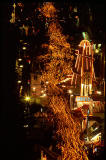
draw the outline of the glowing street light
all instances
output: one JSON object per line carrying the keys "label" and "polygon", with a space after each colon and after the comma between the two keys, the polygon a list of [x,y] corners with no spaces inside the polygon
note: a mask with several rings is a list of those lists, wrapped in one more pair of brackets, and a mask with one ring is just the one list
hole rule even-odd
{"label": "glowing street light", "polygon": [[26,47],[24,46],[21,48],[24,50],[26,50]]}
{"label": "glowing street light", "polygon": [[95,53],[99,53],[99,50],[97,49],[96,48]]}
{"label": "glowing street light", "polygon": [[18,79],[18,83],[21,83],[20,79],[19,81]]}
{"label": "glowing street light", "polygon": [[23,68],[23,65],[20,65],[20,68]]}
{"label": "glowing street light", "polygon": [[25,99],[25,101],[30,101],[32,99],[28,96],[26,96]]}
{"label": "glowing street light", "polygon": [[50,82],[46,81],[46,85],[47,84]]}
{"label": "glowing street light", "polygon": [[68,93],[71,94],[72,92],[72,90],[68,90]]}
{"label": "glowing street light", "polygon": [[101,46],[101,44],[98,44],[99,49]]}
{"label": "glowing street light", "polygon": [[33,87],[33,91],[37,90],[36,89],[36,87]]}
{"label": "glowing street light", "polygon": [[101,95],[101,91],[97,91],[96,93],[100,95]]}
{"label": "glowing street light", "polygon": [[61,83],[64,82],[66,82],[70,80],[72,78],[67,78],[63,80],[62,79]]}
{"label": "glowing street light", "polygon": [[44,93],[44,90],[42,90],[41,93]]}
{"label": "glowing street light", "polygon": [[67,86],[63,85],[61,86],[64,88]]}
{"label": "glowing street light", "polygon": [[22,61],[22,59],[20,58],[17,60]]}
{"label": "glowing street light", "polygon": [[39,97],[46,97],[47,95],[45,93],[41,96]]}

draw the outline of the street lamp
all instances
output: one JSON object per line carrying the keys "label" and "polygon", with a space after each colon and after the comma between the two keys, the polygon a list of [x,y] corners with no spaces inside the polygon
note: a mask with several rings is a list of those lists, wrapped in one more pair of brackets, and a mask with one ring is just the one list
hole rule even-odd
{"label": "street lamp", "polygon": [[25,101],[29,102],[31,98],[28,96],[26,96],[25,99]]}
{"label": "street lamp", "polygon": [[25,96],[26,106],[27,111],[29,114],[29,103],[31,99],[30,96]]}
{"label": "street lamp", "polygon": [[24,50],[26,50],[26,47],[24,46],[21,48]]}
{"label": "street lamp", "polygon": [[97,94],[101,95],[102,94],[101,91],[96,91]]}
{"label": "street lamp", "polygon": [[73,96],[75,96],[71,93],[73,93],[71,89],[70,89],[66,92],[69,94],[70,98],[70,105],[71,111],[74,107],[73,100]]}
{"label": "street lamp", "polygon": [[68,93],[71,94],[72,92],[72,90],[68,90]]}

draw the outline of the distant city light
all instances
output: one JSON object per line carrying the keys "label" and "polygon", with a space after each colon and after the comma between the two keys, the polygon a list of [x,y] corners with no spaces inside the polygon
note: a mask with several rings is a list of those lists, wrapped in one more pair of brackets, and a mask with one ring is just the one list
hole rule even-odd
{"label": "distant city light", "polygon": [[95,148],[95,152],[97,152],[97,148]]}
{"label": "distant city light", "polygon": [[26,47],[24,46],[21,48],[24,50],[26,50]]}
{"label": "distant city light", "polygon": [[23,68],[23,65],[20,65],[20,68]]}
{"label": "distant city light", "polygon": [[20,79],[19,81],[18,79],[18,83],[21,83]]}
{"label": "distant city light", "polygon": [[92,141],[99,141],[100,137],[101,137],[101,133],[99,133],[90,140]]}
{"label": "distant city light", "polygon": [[79,16],[75,16],[76,20],[78,17]]}
{"label": "distant city light", "polygon": [[68,90],[68,93],[71,94],[72,92],[72,90]]}
{"label": "distant city light", "polygon": [[43,111],[42,107],[41,109],[41,113]]}
{"label": "distant city light", "polygon": [[101,95],[101,91],[96,91],[97,94]]}
{"label": "distant city light", "polygon": [[23,40],[20,40],[20,42],[23,42]]}
{"label": "distant city light", "polygon": [[26,96],[25,99],[25,101],[30,101],[31,98],[28,96]]}
{"label": "distant city light", "polygon": [[44,94],[41,96],[39,97],[46,97],[48,95]]}
{"label": "distant city light", "polygon": [[95,49],[95,53],[99,53],[99,50],[97,49]]}
{"label": "distant city light", "polygon": [[77,12],[77,7],[76,7],[72,10],[75,12]]}
{"label": "distant city light", "polygon": [[50,82],[46,81],[46,85],[47,84]]}
{"label": "distant city light", "polygon": [[98,44],[99,49],[101,46],[101,44]]}
{"label": "distant city light", "polygon": [[93,48],[95,51],[96,47],[96,44],[93,44]]}
{"label": "distant city light", "polygon": [[33,91],[35,91],[36,87],[33,87]]}
{"label": "distant city light", "polygon": [[62,79],[61,83],[64,82],[66,82],[70,80],[72,78],[67,78],[63,80]]}
{"label": "distant city light", "polygon": [[98,128],[97,126],[94,130],[94,131],[98,129]]}
{"label": "distant city light", "polygon": [[21,86],[21,89],[23,89],[23,86]]}
{"label": "distant city light", "polygon": [[26,45],[27,43],[28,42],[23,43]]}
{"label": "distant city light", "polygon": [[41,92],[42,93],[44,93],[43,89]]}
{"label": "distant city light", "polygon": [[67,86],[63,85],[61,86],[64,88]]}
{"label": "distant city light", "polygon": [[28,128],[28,125],[24,125],[24,128]]}
{"label": "distant city light", "polygon": [[22,61],[22,59],[20,58],[17,60]]}

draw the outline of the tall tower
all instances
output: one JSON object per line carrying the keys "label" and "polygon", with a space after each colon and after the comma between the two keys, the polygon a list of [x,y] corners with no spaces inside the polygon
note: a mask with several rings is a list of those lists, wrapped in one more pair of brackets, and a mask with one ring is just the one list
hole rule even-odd
{"label": "tall tower", "polygon": [[80,94],[80,96],[87,96],[92,94],[92,81],[95,76],[93,62],[94,62],[93,53],[93,46],[89,41],[85,39],[86,40],[82,40],[79,45],[79,49],[77,51],[77,57],[75,65],[75,67],[77,71],[77,73],[80,73],[81,79]]}
{"label": "tall tower", "polygon": [[93,56],[93,44],[92,46],[88,40],[82,40],[79,45],[79,49],[80,47],[79,51],[81,52],[81,83],[80,96],[87,96],[92,94],[92,80],[94,75],[94,71],[93,62],[94,61]]}

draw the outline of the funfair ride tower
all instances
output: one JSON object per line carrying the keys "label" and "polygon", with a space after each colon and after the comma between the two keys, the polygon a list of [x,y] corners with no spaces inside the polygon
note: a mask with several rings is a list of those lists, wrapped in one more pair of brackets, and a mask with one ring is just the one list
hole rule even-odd
{"label": "funfair ride tower", "polygon": [[77,57],[75,67],[77,70],[77,72],[80,72],[81,76],[81,83],[80,92],[80,96],[88,96],[92,94],[92,79],[95,77],[93,64],[94,60],[93,55],[93,45],[87,40],[82,40],[79,45],[79,50],[77,50]]}

